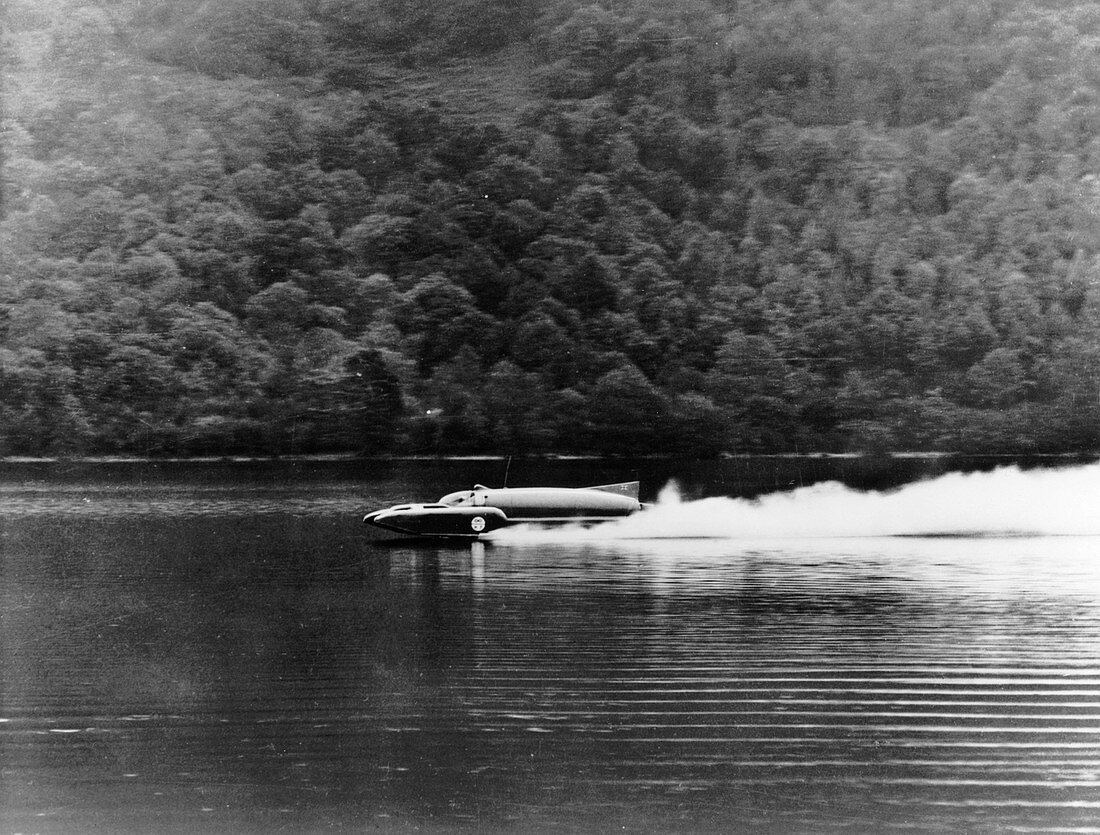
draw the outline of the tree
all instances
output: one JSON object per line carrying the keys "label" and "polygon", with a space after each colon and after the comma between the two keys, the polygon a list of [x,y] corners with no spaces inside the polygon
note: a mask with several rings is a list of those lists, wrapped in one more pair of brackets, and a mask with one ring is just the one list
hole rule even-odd
{"label": "tree", "polygon": [[409,217],[397,216],[386,213],[373,213],[365,217],[358,223],[345,231],[341,238],[341,243],[350,253],[361,270],[393,273],[402,262],[412,239],[413,220]]}
{"label": "tree", "polygon": [[141,334],[130,337],[108,352],[101,366],[89,367],[82,376],[80,384],[83,395],[95,408],[95,439],[98,444],[113,450],[139,450],[146,453],[159,452],[175,448],[178,442],[178,406],[182,388],[180,377],[173,368],[162,340],[150,335]]}
{"label": "tree", "polygon": [[405,294],[399,305],[396,321],[403,332],[411,337],[414,355],[421,373],[429,372],[442,361],[455,356],[463,346],[477,347],[480,355],[491,357],[498,349],[497,324],[493,318],[477,310],[472,295],[443,275],[434,274],[426,277]]}
{"label": "tree", "polygon": [[49,362],[41,352],[31,349],[11,350],[0,347],[0,454],[44,455],[82,453],[96,442],[86,408],[87,402],[78,395],[78,385],[73,371],[58,363]]}
{"label": "tree", "polygon": [[555,440],[548,416],[547,398],[538,375],[525,372],[509,360],[502,360],[494,365],[485,378],[481,397],[487,424],[488,448],[498,452],[521,454],[546,451]]}
{"label": "tree", "polygon": [[158,60],[222,78],[240,74],[262,77],[306,74],[317,68],[318,57],[322,52],[321,30],[297,0],[226,0],[217,4],[201,3],[183,19],[151,39],[147,49],[150,56]]}
{"label": "tree", "polygon": [[791,370],[767,337],[733,331],[726,338],[718,353],[714,368],[708,376],[709,395],[727,416],[730,435],[726,443],[736,449],[759,450],[783,448],[796,433],[796,412],[794,404],[788,395]]}
{"label": "tree", "polygon": [[995,348],[967,371],[965,380],[967,399],[979,407],[1001,409],[1017,404],[1025,395],[1030,387],[1027,372],[1022,361],[1022,353],[1019,349]]}
{"label": "tree", "polygon": [[[591,388],[585,413],[586,432],[583,439],[589,448],[613,454],[649,454],[667,452],[666,441],[670,435],[669,412],[667,403],[660,393],[637,368],[629,364],[624,364],[601,376]],[[641,414],[645,419],[639,420]]]}

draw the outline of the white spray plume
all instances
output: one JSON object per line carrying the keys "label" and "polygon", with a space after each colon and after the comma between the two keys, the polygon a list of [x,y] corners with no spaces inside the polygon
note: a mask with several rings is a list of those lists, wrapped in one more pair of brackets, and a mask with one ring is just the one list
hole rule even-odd
{"label": "white spray plume", "polygon": [[493,539],[502,542],[542,539],[596,540],[681,538],[758,539],[911,536],[1100,535],[1100,464],[1084,466],[1024,471],[1012,466],[981,473],[952,473],[885,492],[862,492],[831,481],[755,499],[709,498],[684,502],[675,483],[666,485],[654,506],[621,521],[590,527],[573,526],[563,530],[503,529]]}

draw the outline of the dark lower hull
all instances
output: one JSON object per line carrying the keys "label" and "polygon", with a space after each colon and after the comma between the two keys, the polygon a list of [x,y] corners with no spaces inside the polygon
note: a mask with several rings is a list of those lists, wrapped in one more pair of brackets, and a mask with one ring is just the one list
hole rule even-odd
{"label": "dark lower hull", "polygon": [[495,508],[448,508],[444,510],[377,511],[364,517],[364,523],[392,532],[420,538],[452,538],[475,539],[502,528],[526,524],[544,526],[575,524],[585,525],[603,523],[623,518],[626,514],[606,516],[577,515],[573,516],[539,516],[511,519]]}
{"label": "dark lower hull", "polygon": [[417,537],[475,538],[513,523],[498,510],[491,508],[465,508],[423,509],[415,507],[405,511],[377,511],[364,517],[364,522],[389,531]]}

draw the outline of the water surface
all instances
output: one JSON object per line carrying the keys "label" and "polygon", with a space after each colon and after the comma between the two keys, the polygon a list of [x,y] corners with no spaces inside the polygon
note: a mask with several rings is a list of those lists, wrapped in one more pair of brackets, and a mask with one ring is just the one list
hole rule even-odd
{"label": "water surface", "polygon": [[[865,537],[787,539],[541,539],[450,545],[379,539],[357,523],[364,509],[409,498],[430,498],[479,479],[499,462],[442,465],[219,465],[207,467],[13,468],[1,484],[0,829],[13,832],[594,831],[1097,831],[1100,809],[1100,539],[1091,536]],[[752,494],[816,481],[826,465],[734,463],[679,472],[686,496]],[[578,462],[540,472],[549,483],[578,483]],[[633,473],[604,469],[579,483],[614,481]],[[845,480],[891,481],[888,472],[847,472]]]}

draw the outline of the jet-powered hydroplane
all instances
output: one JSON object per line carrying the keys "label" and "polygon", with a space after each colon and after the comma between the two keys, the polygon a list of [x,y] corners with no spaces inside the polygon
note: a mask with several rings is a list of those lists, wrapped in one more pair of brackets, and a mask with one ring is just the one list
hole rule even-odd
{"label": "jet-powered hydroplane", "polygon": [[478,537],[504,527],[522,524],[592,523],[610,521],[630,515],[643,508],[639,501],[639,482],[631,482],[583,488],[532,487],[528,488],[493,488],[477,485],[471,490],[453,492],[430,504],[403,504],[369,513],[363,519],[364,523],[399,533],[422,537]]}

